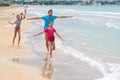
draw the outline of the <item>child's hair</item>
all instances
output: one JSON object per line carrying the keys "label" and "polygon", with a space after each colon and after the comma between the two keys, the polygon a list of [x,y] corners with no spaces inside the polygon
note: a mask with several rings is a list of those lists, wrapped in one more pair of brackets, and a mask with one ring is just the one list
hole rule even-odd
{"label": "child's hair", "polygon": [[51,23],[54,24],[54,23],[55,22],[51,21],[48,23],[51,24]]}
{"label": "child's hair", "polygon": [[54,23],[53,21],[52,21],[50,22],[49,23],[49,27],[55,24]]}
{"label": "child's hair", "polygon": [[17,14],[16,16],[17,18],[21,16]]}
{"label": "child's hair", "polygon": [[50,21],[49,24],[52,23],[54,24],[54,21]]}
{"label": "child's hair", "polygon": [[20,16],[18,14],[15,16]]}

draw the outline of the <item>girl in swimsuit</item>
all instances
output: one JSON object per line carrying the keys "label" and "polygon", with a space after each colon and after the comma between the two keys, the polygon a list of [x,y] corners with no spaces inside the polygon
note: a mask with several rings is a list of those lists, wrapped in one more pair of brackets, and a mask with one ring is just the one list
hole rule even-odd
{"label": "girl in swimsuit", "polygon": [[18,40],[18,47],[20,43],[21,35],[20,26],[23,19],[25,19],[25,16],[22,12],[20,15],[16,15],[16,19],[18,19],[16,21],[12,23],[13,22],[7,22],[12,25],[16,24],[15,30],[14,31],[14,35],[12,45],[14,45],[14,42],[16,38],[17,32],[19,37]]}
{"label": "girl in swimsuit", "polygon": [[44,31],[34,35],[32,36],[37,36],[44,33],[47,35],[48,47],[49,45],[50,53],[49,51],[50,55],[50,58],[52,58],[52,51],[55,50],[55,38],[54,33],[56,33],[56,34],[60,39],[64,41],[61,36],[57,33],[56,29],[53,28],[53,22],[50,22],[49,24],[49,28],[45,29]]}

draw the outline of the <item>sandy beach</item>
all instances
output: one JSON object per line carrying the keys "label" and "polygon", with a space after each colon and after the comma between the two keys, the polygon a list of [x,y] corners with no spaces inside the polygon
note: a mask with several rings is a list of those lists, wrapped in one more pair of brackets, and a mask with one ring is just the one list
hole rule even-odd
{"label": "sandy beach", "polygon": [[[0,17],[0,38],[1,36],[0,41],[0,73],[1,77],[0,75],[0,80],[44,80],[44,78],[42,78],[40,70],[37,70],[36,68],[20,64],[17,63],[19,62],[18,58],[30,58],[32,57],[33,58],[38,56],[32,54],[32,52],[28,49],[26,44],[25,43],[26,38],[23,34],[23,32],[24,32],[32,28],[33,28],[33,26],[27,23],[26,20],[24,20],[21,26],[22,27],[21,32],[22,30],[22,35],[21,46],[19,49],[17,46],[17,40],[16,38],[15,46],[11,46],[15,25],[12,25],[8,24],[8,21],[15,21],[16,19],[15,15],[13,15],[19,13],[19,9],[16,7],[17,8],[4,7],[0,7],[0,12],[1,10]],[[7,59],[11,59],[14,61],[12,62],[8,61]]]}

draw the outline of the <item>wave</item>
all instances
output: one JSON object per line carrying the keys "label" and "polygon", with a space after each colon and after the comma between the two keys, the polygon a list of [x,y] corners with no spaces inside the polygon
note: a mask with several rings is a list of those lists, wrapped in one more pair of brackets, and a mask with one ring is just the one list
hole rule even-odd
{"label": "wave", "polygon": [[109,23],[105,23],[105,25],[109,28],[113,27],[114,28],[120,30],[120,27],[117,26],[113,24]]}
{"label": "wave", "polygon": [[101,60],[97,60],[93,59],[90,57],[81,52],[76,50],[77,49],[73,49],[73,48],[62,44],[60,40],[56,40],[57,49],[58,48],[59,48],[65,52],[67,54],[71,55],[76,58],[77,58],[82,61],[86,62],[91,66],[96,68],[101,71],[104,76],[105,77],[103,77],[99,79],[94,79],[97,80],[120,80],[120,64],[110,63],[104,62]]}
{"label": "wave", "polygon": [[[67,13],[72,14],[80,14],[80,15],[84,14],[85,16],[85,14],[89,15],[93,14],[106,15],[106,16],[111,15],[115,15],[112,17],[116,16],[119,17],[120,16],[120,12],[110,12],[96,11],[84,10],[70,9],[66,9],[68,8],[64,9],[59,7],[59,9],[56,8],[58,7],[50,7],[53,9],[54,13],[63,14]],[[37,11],[46,12],[47,14],[47,11],[51,8],[47,7],[42,7],[41,9],[41,5],[39,9],[38,7],[39,7],[38,5],[36,9],[36,7],[31,7],[30,6],[29,11]]]}
{"label": "wave", "polygon": [[94,11],[78,11],[81,12],[87,13],[91,13],[104,14],[109,14],[116,15],[120,15],[120,13],[116,12],[106,12]]}
{"label": "wave", "polygon": [[104,21],[101,21],[101,19],[97,18],[96,19],[87,17],[75,17],[72,19],[77,19],[81,21],[81,20],[85,22],[88,22],[92,24],[100,25],[104,25],[109,28],[113,28],[119,30],[120,30],[120,27],[117,25],[119,25],[118,21],[111,19],[104,19]]}
{"label": "wave", "polygon": [[[115,15],[119,16],[120,14],[120,12],[108,12],[96,11],[88,11],[90,10],[86,11],[82,10],[68,9],[55,9],[53,10],[58,11],[62,13],[68,12],[71,14],[73,14],[78,13],[76,14],[80,13],[79,14],[83,13],[90,14],[98,14],[111,15]],[[64,11],[65,12],[63,12],[63,11]]]}
{"label": "wave", "polygon": [[[84,15],[85,17],[85,15],[89,16],[89,15],[102,17],[111,18],[120,19],[119,15],[120,17],[120,13],[118,12],[108,12],[94,11],[82,11],[71,9],[60,9],[55,11],[57,11],[57,13],[62,14],[68,13],[72,15],[74,14],[75,15],[82,15],[80,16]],[[63,13],[63,11],[64,11],[64,12]]]}

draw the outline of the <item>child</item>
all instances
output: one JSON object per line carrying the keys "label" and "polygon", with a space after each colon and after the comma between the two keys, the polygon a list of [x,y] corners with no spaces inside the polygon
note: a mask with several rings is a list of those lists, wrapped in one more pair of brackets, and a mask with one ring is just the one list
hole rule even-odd
{"label": "child", "polygon": [[50,22],[49,25],[49,27],[42,32],[39,33],[33,36],[37,36],[44,33],[44,31],[47,36],[48,45],[50,49],[50,58],[52,58],[52,51],[55,50],[55,38],[54,33],[56,33],[56,34],[60,39],[64,41],[62,38],[53,27],[53,22]]}
{"label": "child", "polygon": [[12,25],[16,24],[15,30],[14,31],[14,35],[12,45],[14,45],[14,42],[17,34],[17,32],[19,37],[18,42],[18,47],[20,43],[21,35],[20,26],[23,19],[25,19],[25,16],[22,12],[20,15],[16,15],[16,19],[18,19],[16,21],[12,23],[13,22],[7,22]]}
{"label": "child", "polygon": [[24,14],[27,15],[27,7],[25,5],[24,10]]}

